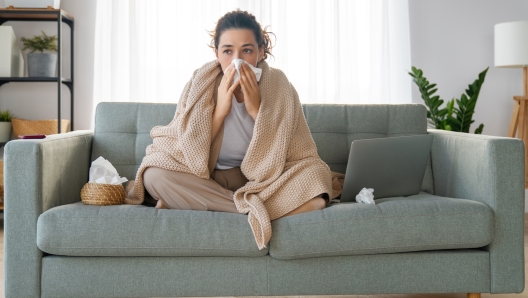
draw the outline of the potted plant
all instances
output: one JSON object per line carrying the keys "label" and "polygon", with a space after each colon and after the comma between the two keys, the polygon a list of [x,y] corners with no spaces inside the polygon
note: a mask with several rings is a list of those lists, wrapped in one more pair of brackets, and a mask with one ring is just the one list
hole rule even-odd
{"label": "potted plant", "polygon": [[[465,89],[466,93],[461,95],[460,99],[455,98],[447,102],[446,107],[441,107],[444,102],[435,92],[437,91],[436,84],[431,84],[423,75],[423,71],[413,66],[412,70],[409,74],[418,87],[427,109],[427,117],[434,128],[439,129],[452,131],[469,133],[471,124],[475,122],[472,118],[481,88],[484,82],[485,77],[489,67],[480,73],[475,81]],[[485,125],[481,124],[474,131],[475,134],[481,134]],[[455,108],[455,101],[457,105]]]}
{"label": "potted plant", "polygon": [[12,124],[11,121],[13,115],[12,114],[9,110],[0,110],[0,143],[5,143],[9,141],[11,137]]}
{"label": "potted plant", "polygon": [[28,77],[54,77],[56,72],[57,54],[55,53],[44,53],[44,51],[53,52],[57,52],[57,36],[48,36],[43,30],[41,34],[28,39],[23,37],[21,39],[23,46],[23,50],[29,50],[28,56]]}

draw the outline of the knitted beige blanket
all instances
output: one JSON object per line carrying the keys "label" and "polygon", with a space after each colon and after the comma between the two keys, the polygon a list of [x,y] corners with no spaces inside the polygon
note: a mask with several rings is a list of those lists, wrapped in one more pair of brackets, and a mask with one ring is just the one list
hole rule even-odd
{"label": "knitted beige blanket", "polygon": [[[263,61],[256,66],[263,70],[259,84],[261,99],[261,104],[254,128],[253,137],[241,166],[242,173],[248,178],[249,182],[234,193],[234,201],[239,212],[248,215],[248,219],[259,249],[265,248],[272,235],[271,220],[279,218],[317,196],[324,193],[332,198],[332,179],[330,169],[318,156],[315,144],[308,128],[297,93],[282,71],[270,67]],[[127,198],[126,204],[141,204],[144,198],[143,173],[147,167],[157,167],[169,170],[193,174],[207,180],[211,172],[210,165],[212,115],[215,107],[215,83],[223,74],[219,64],[216,60],[206,64],[194,72],[192,79],[186,86],[178,104],[174,119],[166,126],[155,126],[150,133],[154,143],[147,147],[147,152],[137,173],[134,189],[135,198]]]}

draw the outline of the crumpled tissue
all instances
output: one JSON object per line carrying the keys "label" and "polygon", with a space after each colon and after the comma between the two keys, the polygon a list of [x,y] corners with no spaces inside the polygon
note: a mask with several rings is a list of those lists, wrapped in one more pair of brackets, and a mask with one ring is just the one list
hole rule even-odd
{"label": "crumpled tissue", "polygon": [[374,189],[370,188],[363,188],[356,197],[356,201],[359,203],[371,204],[375,204],[374,197],[374,193],[373,195]]}
{"label": "crumpled tissue", "polygon": [[104,158],[100,156],[100,157],[93,161],[90,168],[89,175],[89,182],[94,183],[111,184],[115,185],[123,183],[129,180],[124,177],[120,177],[117,171],[114,167],[109,161]]}
{"label": "crumpled tissue", "polygon": [[257,82],[260,80],[262,72],[262,69],[258,68],[255,67],[250,64],[244,60],[242,59],[233,59],[232,64],[234,64],[236,71],[235,75],[234,76],[233,81],[231,85],[240,77],[240,68],[242,63],[244,63],[248,65],[255,74],[256,76]]}

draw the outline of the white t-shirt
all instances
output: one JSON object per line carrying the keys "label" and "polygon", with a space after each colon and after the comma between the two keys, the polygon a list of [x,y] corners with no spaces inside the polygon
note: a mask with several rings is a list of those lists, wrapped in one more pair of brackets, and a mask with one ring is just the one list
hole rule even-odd
{"label": "white t-shirt", "polygon": [[230,112],[224,121],[224,132],[223,139],[217,163],[215,167],[217,169],[228,169],[240,166],[249,146],[249,144],[253,135],[254,121],[247,111],[244,102],[238,103],[234,95],[232,96],[232,107]]}

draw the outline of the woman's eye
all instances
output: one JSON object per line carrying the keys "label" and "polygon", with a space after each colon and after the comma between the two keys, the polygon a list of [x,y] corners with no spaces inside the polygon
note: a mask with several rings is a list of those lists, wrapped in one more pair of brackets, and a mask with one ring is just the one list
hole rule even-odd
{"label": "woman's eye", "polygon": [[230,54],[231,52],[231,50],[225,50],[224,53],[226,54]]}
{"label": "woman's eye", "polygon": [[246,53],[250,53],[253,51],[250,49],[244,49],[244,52]]}

